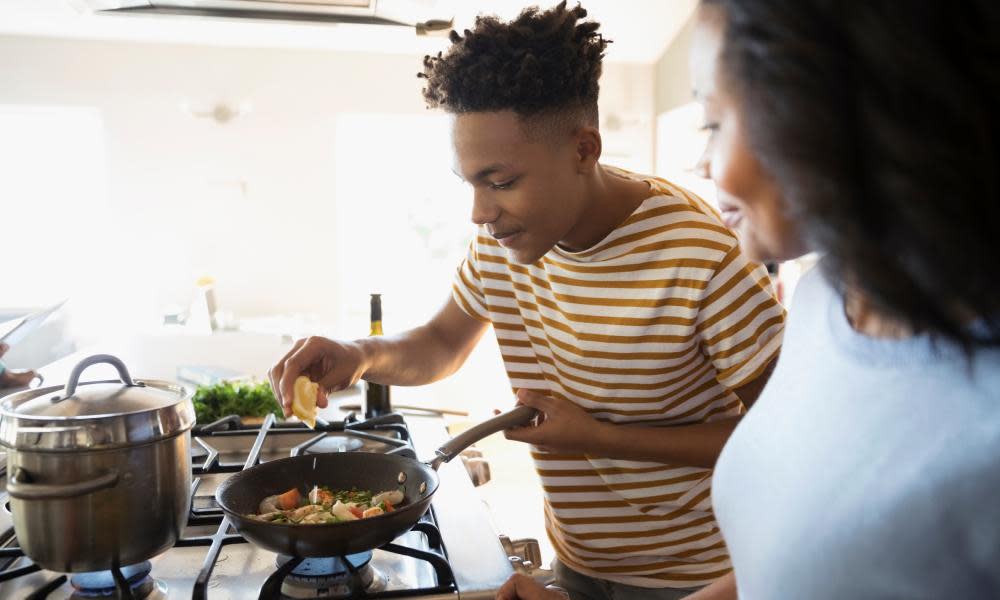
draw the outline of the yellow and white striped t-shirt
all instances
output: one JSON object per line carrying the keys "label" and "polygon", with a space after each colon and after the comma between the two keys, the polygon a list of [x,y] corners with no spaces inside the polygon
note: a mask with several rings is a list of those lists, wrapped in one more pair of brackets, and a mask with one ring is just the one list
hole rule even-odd
{"label": "yellow and white striped t-shirt", "polygon": [[[623,223],[592,249],[576,253],[554,248],[533,265],[516,265],[486,231],[480,231],[456,277],[453,298],[469,315],[493,324],[512,387],[536,390],[575,402],[596,418],[617,423],[639,423],[651,426],[689,424],[740,414],[742,404],[730,390],[754,379],[779,351],[785,311],[773,297],[767,272],[744,257],[733,234],[722,225],[716,212],[696,196],[663,180],[645,177],[654,193]],[[574,570],[604,579],[646,587],[693,587],[706,584],[729,571],[729,560],[709,503],[711,470],[652,462],[618,460],[593,455],[547,453],[532,449],[544,489],[547,530],[559,559]]]}

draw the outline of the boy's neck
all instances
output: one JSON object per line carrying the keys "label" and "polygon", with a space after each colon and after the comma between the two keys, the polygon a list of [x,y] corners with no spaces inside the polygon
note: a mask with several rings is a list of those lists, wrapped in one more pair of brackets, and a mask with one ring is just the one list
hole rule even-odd
{"label": "boy's neck", "polygon": [[590,182],[587,207],[576,225],[558,245],[566,250],[577,252],[586,250],[596,245],[605,238],[634,212],[651,193],[650,187],[646,182],[627,179],[611,172],[602,165],[597,166]]}

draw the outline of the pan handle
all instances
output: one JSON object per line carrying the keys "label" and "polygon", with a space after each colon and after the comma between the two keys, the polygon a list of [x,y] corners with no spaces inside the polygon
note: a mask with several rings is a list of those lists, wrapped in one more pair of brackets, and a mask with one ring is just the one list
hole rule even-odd
{"label": "pan handle", "polygon": [[536,409],[526,406],[520,406],[481,423],[464,432],[447,442],[436,450],[436,456],[429,464],[435,471],[443,463],[448,462],[472,444],[494,433],[504,430],[525,425],[534,419],[538,413]]}

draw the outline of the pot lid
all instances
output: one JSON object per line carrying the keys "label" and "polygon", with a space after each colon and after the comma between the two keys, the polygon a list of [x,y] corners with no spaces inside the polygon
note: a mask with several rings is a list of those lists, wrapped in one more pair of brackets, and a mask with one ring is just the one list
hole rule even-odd
{"label": "pot lid", "polygon": [[[0,405],[0,444],[19,449],[56,450],[93,449],[144,443],[176,435],[190,429],[195,421],[190,389],[165,381],[132,379],[121,359],[108,355],[95,355],[81,361],[73,370],[65,387],[54,386],[29,390],[8,396]],[[80,377],[86,368],[96,363],[109,363],[118,370],[120,381],[79,382]]]}
{"label": "pot lid", "polygon": [[78,384],[74,393],[70,397],[63,396],[64,387],[55,388],[53,392],[41,393],[18,404],[13,412],[20,416],[42,418],[64,418],[110,416],[131,414],[168,407],[179,402],[179,386],[165,385],[155,381],[135,380],[132,385],[111,381],[86,382]]}

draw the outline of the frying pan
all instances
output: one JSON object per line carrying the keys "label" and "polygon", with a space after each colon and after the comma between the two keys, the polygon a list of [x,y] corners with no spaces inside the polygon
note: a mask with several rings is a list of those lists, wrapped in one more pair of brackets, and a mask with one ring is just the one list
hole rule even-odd
{"label": "frying pan", "polygon": [[[452,459],[469,446],[495,432],[527,424],[537,413],[530,407],[520,406],[469,429],[438,448],[433,459],[427,462],[401,455],[358,452],[309,454],[276,460],[247,468],[225,480],[216,492],[216,500],[236,530],[250,542],[273,552],[294,557],[324,557],[349,555],[383,546],[412,528],[424,515],[439,484],[437,468]],[[359,520],[326,524],[288,524],[257,521],[245,515],[257,513],[260,502],[266,497],[285,492],[292,488],[311,489],[313,485],[327,486],[332,490],[348,490],[353,488],[378,492],[403,488],[405,501],[392,512]],[[257,446],[267,431],[262,430]]]}

